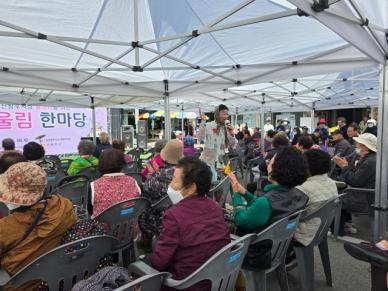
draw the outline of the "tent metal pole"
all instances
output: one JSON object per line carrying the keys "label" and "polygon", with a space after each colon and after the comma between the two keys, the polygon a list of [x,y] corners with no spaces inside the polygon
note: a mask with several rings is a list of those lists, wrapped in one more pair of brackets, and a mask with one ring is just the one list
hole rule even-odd
{"label": "tent metal pole", "polygon": [[342,18],[324,11],[318,12],[314,12],[309,1],[305,0],[286,0],[314,18],[318,21],[341,37],[346,41],[351,44],[365,54],[378,63],[384,63],[384,54],[386,54],[386,51],[381,49],[380,45],[376,43],[374,37],[370,35],[368,31],[364,29],[364,25],[358,25],[350,22]]}
{"label": "tent metal pole", "polygon": [[[170,59],[188,66],[193,68],[194,69],[198,69],[213,76],[222,78],[233,83],[234,85],[236,82],[236,80],[226,77],[221,74],[217,73],[214,72],[191,63],[187,62],[183,60],[172,56],[167,54],[163,57]],[[159,51],[148,47],[145,47],[144,45],[143,49],[152,52],[156,54],[161,54],[163,53]]]}
{"label": "tent metal pole", "polygon": [[165,90],[164,94],[165,120],[165,139],[168,141],[172,140],[171,139],[171,124],[170,113],[169,94],[169,88],[168,84],[169,82],[168,80],[164,80],[164,84]]}
{"label": "tent metal pole", "polygon": [[[340,46],[333,49],[330,49],[321,53],[315,54],[311,56],[298,60],[298,62],[311,61],[316,59],[342,50],[347,48],[351,46],[350,44],[346,44]],[[294,65],[290,64],[288,65],[282,66],[269,71],[264,73],[261,73],[255,76],[247,78],[248,79],[243,80],[243,83],[249,82],[261,77],[265,76],[271,73],[275,73],[284,70],[288,69],[292,66]]]}
{"label": "tent metal pole", "polygon": [[[206,25],[206,29],[212,27],[216,25],[224,20],[242,9],[254,1],[255,0],[245,0],[240,3],[222,16],[218,17],[213,21]],[[148,66],[166,55],[180,47],[188,42],[193,39],[196,35],[192,33],[192,34],[166,50],[154,58],[153,58],[142,65],[143,68]]]}
{"label": "tent metal pole", "polygon": [[387,199],[388,187],[388,133],[388,65],[386,60],[384,65],[381,65],[380,78],[380,87],[378,119],[378,132],[377,147],[376,170],[375,198],[374,225],[374,242],[377,242],[386,237],[387,231],[387,209],[388,203]]}
{"label": "tent metal pole", "polygon": [[93,143],[96,144],[96,119],[95,110],[94,97],[90,97],[91,102],[92,116],[92,122],[93,130],[92,128],[93,139]]}
{"label": "tent metal pole", "polygon": [[[249,25],[253,24],[282,18],[291,16],[295,16],[297,13],[297,9],[291,9],[286,11],[275,13],[268,15],[257,17],[255,17],[222,25],[219,25],[211,27],[204,27],[197,30],[198,34],[210,33],[222,30],[232,29],[238,27]],[[155,39],[147,40],[138,43],[141,45],[147,45],[155,43],[159,43],[164,41],[168,41],[176,39],[180,39],[184,37],[189,37],[193,35],[193,32],[186,32],[184,33],[178,34],[170,36],[167,36]]]}
{"label": "tent metal pole", "polygon": [[135,108],[135,125],[136,129],[135,131],[137,135],[138,131],[138,127],[137,124],[138,126],[139,116],[139,109],[137,108]]}
{"label": "tent metal pole", "polygon": [[[90,40],[93,36],[100,21],[106,6],[107,2],[107,0],[104,0],[101,5],[96,19],[93,25],[88,38]],[[75,69],[78,66],[84,54],[82,51],[79,57],[74,65]],[[90,43],[89,42],[89,41],[85,43],[83,47],[85,49],[87,49]]]}
{"label": "tent metal pole", "polygon": [[182,105],[182,110],[181,108],[182,117],[181,115],[182,119],[181,121],[182,135],[182,142],[185,135],[184,126],[184,112],[183,103]]}
{"label": "tent metal pole", "polygon": [[48,38],[47,35],[43,35],[39,33],[20,26],[1,20],[0,21],[0,25],[31,35],[35,37],[36,38],[45,38],[47,41],[61,45],[86,54],[109,61],[111,61],[119,65],[120,65],[133,69],[133,66],[130,65],[124,62],[118,61],[112,58],[102,54],[86,49],[60,40],[52,39]]}
{"label": "tent metal pole", "polygon": [[313,104],[313,107],[310,112],[311,122],[311,135],[314,131],[315,125],[315,101]]}
{"label": "tent metal pole", "polygon": [[[139,38],[139,29],[138,12],[138,1],[136,0],[133,1],[134,5],[134,41],[137,42],[138,42]],[[139,53],[139,48],[140,47],[136,46],[135,51],[135,65],[138,66],[139,66],[140,62]]]}
{"label": "tent metal pole", "polygon": [[266,134],[264,130],[265,118],[265,107],[264,109],[265,103],[264,98],[263,96],[263,101],[261,102],[261,106],[260,123],[261,132],[260,143],[260,149],[263,154],[265,150],[265,134]]}

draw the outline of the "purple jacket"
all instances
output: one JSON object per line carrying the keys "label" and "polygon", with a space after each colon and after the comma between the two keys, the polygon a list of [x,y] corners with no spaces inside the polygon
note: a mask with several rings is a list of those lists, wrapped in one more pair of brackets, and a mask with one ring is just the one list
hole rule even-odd
{"label": "purple jacket", "polygon": [[[171,273],[174,279],[182,279],[193,273],[197,269],[208,259],[219,250],[230,242],[230,234],[224,219],[223,211],[217,203],[210,199],[205,197],[194,196],[185,199],[167,210],[165,213],[163,223],[163,230],[151,256],[151,263],[154,268],[160,271],[166,271]],[[194,291],[206,291],[211,290],[210,282],[201,282],[185,290]],[[164,286],[161,290],[176,290]]]}
{"label": "purple jacket", "polygon": [[197,153],[197,151],[194,147],[188,146],[185,145],[184,148],[184,157],[192,156],[193,155]]}

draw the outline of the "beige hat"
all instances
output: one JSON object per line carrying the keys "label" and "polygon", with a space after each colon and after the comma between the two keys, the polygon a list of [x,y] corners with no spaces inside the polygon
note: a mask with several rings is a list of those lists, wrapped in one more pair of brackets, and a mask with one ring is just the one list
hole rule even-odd
{"label": "beige hat", "polygon": [[21,206],[29,206],[35,204],[42,198],[47,182],[47,174],[42,168],[35,164],[30,162],[20,162],[11,166],[4,174],[0,175],[0,202],[8,203]]}
{"label": "beige hat", "polygon": [[357,137],[352,138],[358,143],[362,144],[372,151],[375,152],[377,152],[377,137],[374,135],[370,133],[364,133]]}
{"label": "beige hat", "polygon": [[183,149],[184,147],[182,142],[178,140],[170,140],[165,146],[162,150],[160,155],[163,160],[164,161],[170,164],[176,165],[179,159],[183,158]]}

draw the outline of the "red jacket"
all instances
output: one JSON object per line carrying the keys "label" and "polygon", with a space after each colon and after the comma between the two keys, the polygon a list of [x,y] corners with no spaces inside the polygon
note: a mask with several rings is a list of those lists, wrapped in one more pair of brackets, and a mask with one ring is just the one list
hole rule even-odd
{"label": "red jacket", "polygon": [[[151,256],[151,263],[154,268],[160,271],[166,271],[171,273],[174,279],[183,279],[192,273],[197,269],[208,259],[220,249],[230,242],[230,234],[224,219],[223,211],[217,203],[210,199],[205,197],[194,196],[185,199],[167,210],[164,215],[162,232]],[[209,282],[201,282],[185,290],[196,291],[212,290]],[[175,290],[164,286],[161,290]]]}

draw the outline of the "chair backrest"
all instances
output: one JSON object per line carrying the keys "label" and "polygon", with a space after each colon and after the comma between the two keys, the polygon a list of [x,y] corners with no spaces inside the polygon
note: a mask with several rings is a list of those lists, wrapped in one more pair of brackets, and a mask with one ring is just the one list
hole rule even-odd
{"label": "chair backrest", "polygon": [[64,172],[61,170],[60,170],[56,172],[58,173],[52,174],[48,174],[47,179],[47,183],[44,195],[44,197],[46,197],[50,194],[52,193],[52,192],[55,188],[58,182],[66,176]]}
{"label": "chair backrest", "polygon": [[101,173],[98,171],[97,167],[92,166],[87,168],[86,168],[80,171],[79,174],[80,174],[88,176],[91,181],[93,181],[101,177]]}
{"label": "chair backrest", "polygon": [[57,169],[61,169],[61,161],[59,157],[55,155],[45,155],[44,158],[45,159],[50,161],[56,164]]}
{"label": "chair backrest", "polygon": [[300,222],[305,222],[311,219],[316,218],[320,218],[320,225],[316,233],[314,238],[310,244],[311,245],[318,245],[327,234],[330,227],[336,215],[337,209],[340,202],[338,197],[334,197],[321,205],[319,208],[305,216],[300,218]]}
{"label": "chair backrest", "polygon": [[3,217],[8,216],[9,212],[9,209],[8,208],[4,203],[0,202],[0,217]]}
{"label": "chair backrest", "polygon": [[342,207],[348,211],[354,214],[369,215],[373,215],[373,210],[372,206],[375,201],[375,189],[362,188],[358,188],[348,187],[342,192],[345,194],[341,199],[342,203]]}
{"label": "chair backrest", "polygon": [[239,157],[234,157],[229,160],[230,167],[233,172],[236,172],[238,167],[239,161]]}
{"label": "chair backrest", "polygon": [[105,225],[105,228],[108,234],[118,239],[120,243],[117,245],[117,249],[125,248],[133,243],[134,238],[135,234],[135,230],[137,229],[138,217],[150,207],[150,201],[145,198],[140,197],[126,200],[115,204],[105,210],[94,218]]}
{"label": "chair backrest", "polygon": [[82,174],[77,174],[75,175],[69,176],[65,176],[63,177],[57,182],[56,187],[58,187],[71,182],[76,181],[83,181],[83,180],[91,182],[89,176]]}
{"label": "chair backrest", "polygon": [[164,210],[172,206],[172,204],[171,200],[168,195],[166,195],[158,201],[151,205],[152,210],[153,209],[160,210]]}
{"label": "chair backrest", "polygon": [[88,179],[82,178],[78,178],[78,180],[62,184],[54,189],[51,193],[59,194],[72,201],[73,204],[81,207],[82,208],[86,208],[88,201],[89,189],[90,183]]}
{"label": "chair backrest", "polygon": [[126,175],[131,177],[135,179],[139,187],[142,187],[143,181],[143,177],[140,172],[130,172],[132,173],[127,173]]}
{"label": "chair backrest", "polygon": [[141,167],[141,165],[139,161],[133,161],[127,164],[123,167],[123,172],[126,174],[139,172]]}
{"label": "chair backrest", "polygon": [[223,208],[225,204],[227,199],[231,192],[231,187],[230,189],[231,184],[228,175],[221,180],[219,184],[217,184],[214,188],[210,189],[209,194],[210,198],[211,198],[216,201],[222,206]]}
{"label": "chair backrest", "polygon": [[284,262],[285,258],[288,248],[296,230],[303,209],[282,219],[272,224],[262,231],[256,235],[256,237],[252,239],[252,244],[256,244],[268,240],[272,241],[271,256],[271,268],[265,271],[268,273],[275,269]]}
{"label": "chair backrest", "polygon": [[254,177],[253,173],[252,172],[252,168],[257,166],[264,162],[264,157],[260,156],[253,158],[248,160],[246,164],[246,173],[244,177],[244,184],[246,185],[252,181]]}
{"label": "chair backrest", "polygon": [[163,280],[166,274],[167,273],[156,273],[154,274],[146,275],[139,278],[125,285],[115,289],[115,291],[136,291],[140,290],[149,291],[159,291],[161,287],[162,283]]}
{"label": "chair backrest", "polygon": [[36,279],[40,279],[46,282],[50,290],[70,290],[75,283],[94,273],[98,264],[100,259],[105,255],[111,253],[117,243],[116,239],[112,237],[103,235],[104,236],[94,236],[86,238],[60,246],[42,255],[22,269],[11,278],[9,283],[16,287],[26,282]]}
{"label": "chair backrest", "polygon": [[253,158],[247,161],[247,167],[250,169],[259,165],[264,161],[264,157],[260,156]]}
{"label": "chair backrest", "polygon": [[135,148],[131,150],[127,153],[131,155],[133,161],[140,161],[140,157],[144,151],[144,149],[142,148]]}
{"label": "chair backrest", "polygon": [[212,285],[211,291],[227,291],[234,290],[236,280],[245,256],[248,250],[249,245],[254,234],[249,234],[233,241],[224,247],[211,257],[198,269],[189,276],[182,280],[165,279],[164,284],[165,285],[178,289],[184,289],[204,280],[210,280]]}

